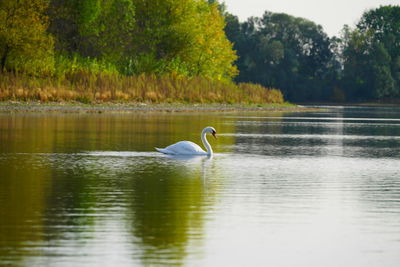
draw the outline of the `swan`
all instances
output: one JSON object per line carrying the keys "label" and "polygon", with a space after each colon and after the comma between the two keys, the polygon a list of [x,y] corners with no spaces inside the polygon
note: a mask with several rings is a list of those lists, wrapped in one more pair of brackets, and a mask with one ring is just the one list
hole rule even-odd
{"label": "swan", "polygon": [[216,138],[216,130],[212,127],[208,127],[204,128],[201,133],[201,139],[207,151],[206,153],[199,145],[198,145],[190,141],[181,141],[171,145],[164,148],[154,148],[158,151],[165,154],[176,155],[206,155],[211,156],[213,155],[213,151],[210,144],[209,144],[207,140],[206,135],[208,133],[212,134],[213,137]]}

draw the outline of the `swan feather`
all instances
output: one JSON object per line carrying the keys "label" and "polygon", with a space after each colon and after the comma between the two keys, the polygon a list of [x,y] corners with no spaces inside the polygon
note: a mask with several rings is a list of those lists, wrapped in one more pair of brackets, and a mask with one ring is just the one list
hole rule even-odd
{"label": "swan feather", "polygon": [[158,148],[155,149],[158,151],[167,154],[172,154],[191,155],[196,154],[203,155],[207,154],[200,146],[190,141],[181,141],[162,149]]}

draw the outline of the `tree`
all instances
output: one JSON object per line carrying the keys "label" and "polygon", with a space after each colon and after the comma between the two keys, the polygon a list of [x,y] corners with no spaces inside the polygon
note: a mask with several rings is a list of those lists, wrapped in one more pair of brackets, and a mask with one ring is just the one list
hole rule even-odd
{"label": "tree", "polygon": [[398,97],[400,94],[400,77],[399,73],[400,67],[400,6],[382,6],[378,8],[370,10],[364,13],[357,26],[353,31],[347,30],[345,46],[343,53],[344,59],[343,83],[347,93],[350,97],[356,100],[373,99],[378,99],[392,97]]}
{"label": "tree", "polygon": [[33,72],[38,71],[51,72],[53,65],[53,39],[46,31],[48,26],[47,17],[44,12],[48,5],[47,0],[15,0],[11,1],[5,0],[0,0],[0,67],[2,71],[7,70]]}
{"label": "tree", "polygon": [[238,66],[240,73],[236,80],[240,81],[260,83],[268,87],[276,87],[282,89],[288,99],[299,101],[309,101],[328,97],[327,88],[331,86],[324,81],[331,81],[333,66],[337,67],[331,47],[330,39],[323,31],[322,27],[308,20],[280,13],[265,12],[262,18],[253,17],[238,25],[236,17],[226,16],[228,23],[225,29],[230,40],[234,43],[239,55]]}
{"label": "tree", "polygon": [[135,17],[134,6],[132,0],[74,0],[70,1],[64,0],[52,0],[48,12],[51,20],[50,31],[56,38],[56,48],[58,52],[65,53],[70,55],[76,53],[82,57],[101,58],[108,60],[114,63],[120,62],[126,54],[127,47],[132,43],[132,35],[134,28]]}
{"label": "tree", "polygon": [[237,74],[237,70],[233,63],[237,57],[233,49],[233,45],[227,38],[224,31],[225,24],[224,19],[219,11],[219,7],[216,3],[212,4],[208,4],[200,1],[198,9],[200,16],[197,17],[196,28],[196,32],[194,40],[193,54],[188,56],[189,59],[195,63],[192,71],[194,74],[220,80],[229,80]]}
{"label": "tree", "polygon": [[223,30],[224,22],[216,4],[210,4],[206,1],[184,0],[173,0],[169,1],[161,0],[148,1],[134,0],[134,4],[136,8],[136,25],[134,33],[134,45],[132,53],[136,72],[176,73],[191,76],[199,75],[219,79],[230,79],[236,72],[233,62],[236,58],[232,45],[227,39]]}
{"label": "tree", "polygon": [[96,22],[99,30],[96,34],[96,48],[99,52],[101,58],[116,65],[122,73],[127,74],[129,73],[129,58],[133,41],[133,35],[135,24],[135,8],[131,0],[110,0],[104,2],[100,15]]}
{"label": "tree", "polygon": [[[84,54],[83,47],[85,47],[81,32],[83,28],[88,28],[81,25],[82,21],[83,22],[88,20],[82,19],[81,20],[79,0],[50,0],[49,8],[47,12],[50,20],[49,31],[55,38],[55,45],[56,51],[68,54],[73,53]],[[82,14],[89,13],[89,12],[82,11]],[[86,0],[81,1],[85,2]]]}
{"label": "tree", "polygon": [[50,32],[56,37],[56,49],[58,53],[86,58],[102,59],[118,67],[119,72],[127,75],[145,73],[159,74],[172,73],[185,76],[205,76],[215,79],[225,79],[230,80],[237,72],[233,63],[236,57],[231,44],[226,37],[223,30],[225,25],[217,3],[209,3],[203,0],[72,0],[52,0],[48,13],[51,18]]}

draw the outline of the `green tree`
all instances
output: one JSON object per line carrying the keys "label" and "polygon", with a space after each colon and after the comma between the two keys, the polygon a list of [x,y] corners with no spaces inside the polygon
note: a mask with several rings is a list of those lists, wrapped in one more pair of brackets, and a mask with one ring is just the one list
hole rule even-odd
{"label": "green tree", "polygon": [[136,25],[135,29],[132,54],[136,72],[176,73],[191,76],[201,75],[219,79],[230,79],[236,72],[233,62],[236,58],[232,45],[227,39],[223,30],[224,26],[224,21],[218,9],[216,4],[210,4],[205,1],[183,0],[173,0],[169,1],[159,0],[149,1],[133,0],[136,8]]}
{"label": "green tree", "polygon": [[101,4],[100,0],[51,0],[48,12],[50,19],[50,25],[49,30],[56,38],[56,50],[68,53],[77,53],[82,56],[89,56],[93,57],[98,56],[98,51],[96,51],[95,46],[97,39],[95,38],[98,34],[99,28],[96,22],[101,13]]}
{"label": "green tree", "polygon": [[395,86],[395,81],[392,76],[390,67],[391,65],[391,58],[389,54],[382,43],[377,43],[374,48],[371,54],[372,59],[373,63],[371,64],[372,68],[373,78],[374,96],[378,98],[386,97],[394,95],[396,93]]}
{"label": "green tree", "polygon": [[53,38],[46,32],[48,25],[47,17],[43,14],[48,5],[48,0],[0,0],[0,66],[1,70],[9,70],[31,72],[31,73],[39,71],[44,72],[51,72],[53,67]]}
{"label": "green tree", "polygon": [[58,0],[52,0],[48,13],[49,13],[51,22],[50,27],[50,31],[56,38],[56,51],[60,54],[72,57],[78,56],[84,58],[99,59],[115,66],[123,73],[127,73],[127,67],[129,63],[130,48],[133,42],[133,33],[135,25],[135,9],[132,0],[74,0],[70,1]]}
{"label": "green tree", "polygon": [[130,49],[132,47],[133,39],[133,35],[135,24],[135,8],[131,0],[109,0],[103,2],[104,4],[102,11],[97,21],[98,27],[98,31],[96,37],[96,47],[100,54],[101,58],[118,66],[119,70],[125,74],[128,72]]}
{"label": "green tree", "polygon": [[323,31],[322,27],[308,20],[280,13],[265,12],[262,18],[253,17],[240,24],[235,16],[227,15],[227,24],[225,28],[227,35],[234,44],[239,56],[238,65],[240,73],[236,80],[246,82],[256,82],[268,87],[280,88],[290,100],[305,101],[327,98],[329,94],[327,89],[330,85],[325,81],[330,81],[333,75],[332,70],[337,67],[331,47],[330,39]]}
{"label": "green tree", "polygon": [[81,47],[81,39],[79,21],[79,10],[77,0],[50,0],[48,12],[50,23],[49,27],[49,31],[55,38],[55,47],[56,51],[66,53],[78,52]]}
{"label": "green tree", "polygon": [[52,0],[49,12],[51,19],[50,31],[56,38],[56,49],[58,53],[104,60],[118,67],[120,72],[127,75],[145,73],[159,74],[170,73],[186,76],[204,76],[214,79],[230,80],[237,72],[236,67],[232,64],[236,58],[232,45],[226,37],[223,29],[225,25],[217,3],[209,3],[204,0],[101,0]]}
{"label": "green tree", "polygon": [[370,10],[364,13],[357,26],[353,31],[347,29],[345,39],[345,47],[343,53],[344,62],[343,81],[344,86],[348,95],[355,100],[372,99],[378,99],[392,97],[398,97],[400,94],[400,77],[399,73],[400,67],[400,6],[382,6],[378,8]]}
{"label": "green tree", "polygon": [[179,58],[184,51],[189,49],[193,36],[192,30],[189,26],[193,21],[193,15],[195,12],[195,7],[190,0],[167,1],[159,0],[149,1],[137,0],[133,0],[136,11],[136,19],[135,23],[134,36],[131,53],[134,64],[135,72],[166,72],[168,68],[174,65],[179,68],[181,64]]}

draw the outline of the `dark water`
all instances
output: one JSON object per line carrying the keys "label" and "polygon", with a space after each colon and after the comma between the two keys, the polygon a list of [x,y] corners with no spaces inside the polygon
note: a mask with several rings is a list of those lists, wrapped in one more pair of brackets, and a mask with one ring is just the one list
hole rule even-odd
{"label": "dark water", "polygon": [[[306,113],[235,113],[129,115],[125,114],[0,114],[0,266],[140,266],[144,265],[221,266],[400,266],[400,108],[338,108],[326,111]],[[215,126],[219,134],[218,140],[209,140],[216,153],[213,158],[175,158],[155,153],[153,146],[163,147],[180,140],[191,140],[200,144],[199,132],[207,125]]]}

